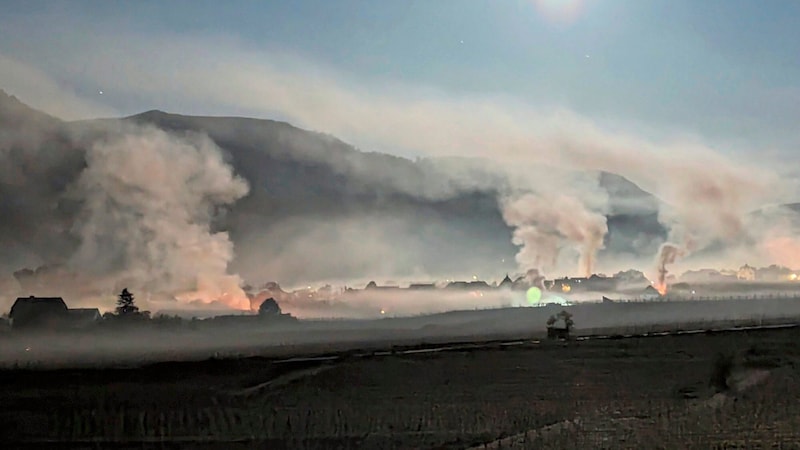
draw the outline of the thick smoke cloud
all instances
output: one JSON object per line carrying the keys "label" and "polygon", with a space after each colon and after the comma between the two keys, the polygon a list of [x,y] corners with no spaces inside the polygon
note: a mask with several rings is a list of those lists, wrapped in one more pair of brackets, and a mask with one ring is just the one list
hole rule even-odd
{"label": "thick smoke cloud", "polygon": [[[198,135],[175,136],[157,129],[113,122],[100,122],[87,126],[71,126],[25,107],[21,102],[4,95],[0,100],[0,155],[2,162],[0,173],[0,210],[4,218],[0,227],[4,256],[0,267],[5,275],[2,294],[7,302],[11,295],[66,295],[73,305],[92,304],[106,309],[112,307],[115,294],[124,286],[134,291],[145,308],[150,300],[221,302],[232,308],[250,308],[238,277],[227,273],[228,264],[233,260],[233,245],[226,233],[212,229],[217,214],[249,192],[246,182],[235,175],[217,147],[208,138]],[[38,270],[17,270],[26,267]]]}
{"label": "thick smoke cloud", "polygon": [[566,244],[575,246],[580,255],[579,270],[582,276],[592,275],[597,251],[603,247],[603,239],[608,231],[606,217],[602,214],[591,211],[579,200],[574,197],[563,195],[548,198],[535,194],[529,193],[506,202],[502,213],[507,223],[515,228],[513,242],[521,248],[516,258],[524,272],[532,269],[547,270],[555,267],[561,251]]}
{"label": "thick smoke cloud", "polygon": [[[438,90],[393,84],[371,85],[363,80],[349,80],[340,74],[280,51],[265,53],[249,49],[229,40],[219,39],[212,42],[170,35],[169,46],[162,46],[152,38],[128,35],[125,41],[138,52],[157,47],[161,50],[146,65],[134,63],[110,48],[91,49],[95,57],[88,72],[117,91],[170,99],[177,104],[213,104],[220,108],[286,118],[300,126],[331,133],[364,148],[380,150],[398,149],[427,156],[488,157],[505,168],[546,165],[582,171],[606,171],[620,174],[657,196],[671,210],[660,217],[668,227],[682,226],[701,249],[720,239],[730,242],[747,235],[760,240],[760,230],[745,229],[742,218],[754,208],[770,201],[778,201],[785,194],[768,168],[722,154],[718,149],[684,136],[657,140],[645,137],[630,129],[612,128],[564,109],[538,109],[500,96],[474,96],[454,98]],[[213,54],[219,63],[210,68],[203,60],[186,57],[202,47],[204,54]],[[569,182],[562,181],[552,188],[569,188]],[[166,75],[180,72],[182,80]]]}
{"label": "thick smoke cloud", "polygon": [[[623,175],[663,201],[659,219],[672,230],[670,240],[690,253],[689,248],[703,249],[721,240],[728,243],[744,240],[764,254],[785,236],[784,232],[768,237],[765,229],[749,226],[745,218],[751,210],[767,202],[785,199],[768,168],[732,158],[711,146],[686,138],[652,140],[630,129],[611,128],[569,111],[534,108],[507,98],[492,96],[453,97],[440,91],[393,84],[388,88],[347,78],[282,52],[263,54],[223,39],[212,42],[176,36],[163,39],[127,35],[125,40],[135,54],[151,54],[147,49],[160,48],[145,66],[112,46],[93,48],[89,42],[74,47],[96,56],[87,64],[87,75],[108,86],[108,90],[152,99],[153,106],[186,105],[215,113],[222,111],[245,111],[253,115],[286,118],[297,125],[334,134],[365,149],[384,151],[398,150],[433,157],[455,155],[480,158],[490,157],[500,172],[511,173],[513,168],[558,167],[576,171],[608,171]],[[568,191],[575,211],[587,211],[587,233],[543,232],[538,213],[550,218],[557,213],[546,210],[520,214],[515,242],[525,244],[520,256],[526,266],[546,267],[572,242],[583,257],[580,272],[584,274],[593,266],[596,250],[601,247],[592,236],[605,232],[592,215],[604,212],[591,198],[592,190],[574,189],[569,178],[551,177],[545,181],[538,175],[527,179],[512,178],[511,185],[521,191],[530,190],[532,184],[545,184],[550,191],[533,190],[543,198],[552,199],[559,191]],[[442,198],[473,187],[485,187],[486,180],[476,182],[471,171],[456,173],[457,182],[436,184],[408,182],[401,185],[406,194],[426,198]],[[204,59],[192,58],[200,47],[219,63],[209,68]],[[374,178],[392,179],[392,168],[373,173]],[[351,266],[369,269],[374,255]],[[333,257],[342,258],[363,252],[338,252]],[[294,257],[295,267],[301,267],[303,258]],[[313,251],[314,242],[308,242],[305,251]],[[552,218],[555,228],[566,223]],[[651,254],[642,257],[652,267]],[[259,251],[250,258],[257,264]]]}
{"label": "thick smoke cloud", "polygon": [[233,258],[233,245],[226,232],[211,232],[211,222],[214,208],[232,204],[248,192],[247,183],[234,175],[230,166],[225,163],[218,148],[207,138],[199,136],[174,137],[154,128],[129,128],[91,146],[86,155],[87,166],[69,193],[83,205],[72,230],[80,239],[80,244],[69,265],[96,276],[113,278],[115,283],[152,293],[174,293],[179,300],[211,302],[219,300],[233,308],[249,309],[249,302],[240,287],[241,283],[237,276],[227,274],[227,267]]}

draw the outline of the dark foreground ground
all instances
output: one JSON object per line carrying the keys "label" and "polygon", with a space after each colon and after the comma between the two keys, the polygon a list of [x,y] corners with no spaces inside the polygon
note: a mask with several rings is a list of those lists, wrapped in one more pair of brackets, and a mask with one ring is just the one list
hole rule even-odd
{"label": "dark foreground ground", "polygon": [[0,431],[7,448],[186,448],[209,449],[265,448],[272,449],[335,448],[544,448],[565,449],[800,448],[800,358],[800,329],[792,329],[558,343],[542,342],[503,348],[311,362],[280,363],[264,358],[152,364],[138,369],[0,370]]}

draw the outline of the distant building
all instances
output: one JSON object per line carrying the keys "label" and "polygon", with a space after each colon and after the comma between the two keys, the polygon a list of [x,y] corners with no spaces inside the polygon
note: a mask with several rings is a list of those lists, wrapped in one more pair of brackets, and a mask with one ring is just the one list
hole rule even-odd
{"label": "distant building", "polygon": [[474,281],[470,282],[462,281],[454,281],[445,286],[446,289],[463,290],[487,290],[492,288],[484,281]]}
{"label": "distant building", "polygon": [[549,290],[559,291],[563,293],[569,293],[573,291],[616,291],[618,280],[615,278],[593,275],[589,277],[564,278],[552,280],[552,283],[547,283]]}
{"label": "distant building", "polygon": [[102,319],[99,309],[95,308],[76,308],[67,310],[67,316],[70,327],[80,328],[84,328],[92,326]]}
{"label": "distant building", "polygon": [[505,277],[498,286],[498,288],[505,289],[512,289],[514,285],[514,283],[507,273]]}
{"label": "distant building", "polygon": [[643,298],[646,299],[654,299],[659,298],[662,296],[661,295],[656,288],[651,285],[645,288],[643,292]]}
{"label": "distant building", "polygon": [[431,290],[436,289],[436,287],[434,283],[415,283],[409,285],[408,289],[413,290]]}
{"label": "distant building", "polygon": [[395,290],[399,289],[399,286],[378,286],[376,282],[374,281],[370,281],[365,288],[365,290]]}
{"label": "distant building", "polygon": [[39,297],[31,296],[17,298],[10,311],[9,316],[12,328],[18,329],[40,327],[53,327],[65,324],[68,320],[68,308],[64,301],[61,297]]}

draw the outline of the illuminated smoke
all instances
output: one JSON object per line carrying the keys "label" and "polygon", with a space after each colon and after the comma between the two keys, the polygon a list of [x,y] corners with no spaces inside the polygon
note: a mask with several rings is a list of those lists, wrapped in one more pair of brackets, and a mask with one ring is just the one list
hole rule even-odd
{"label": "illuminated smoke", "polygon": [[524,272],[533,269],[545,270],[554,268],[560,253],[565,244],[573,245],[580,253],[579,270],[582,275],[589,277],[592,273],[597,251],[603,247],[603,241],[608,229],[605,215],[589,210],[578,198],[564,195],[558,195],[548,198],[535,194],[529,193],[507,202],[503,206],[503,217],[507,224],[515,228],[513,235],[513,243],[521,247],[515,258]]}
{"label": "illuminated smoke", "polygon": [[234,175],[232,168],[225,163],[218,148],[207,138],[199,136],[175,137],[154,128],[124,127],[89,148],[86,155],[87,166],[71,189],[70,195],[82,204],[82,208],[73,226],[73,231],[80,239],[80,245],[68,264],[73,267],[116,286],[122,284],[143,294],[165,294],[183,302],[223,302],[231,308],[250,309],[250,303],[240,286],[239,276],[227,274],[227,266],[234,256],[232,243],[226,233],[212,231],[212,221],[218,208],[231,204],[248,192],[247,183]]}
{"label": "illuminated smoke", "polygon": [[526,272],[525,277],[525,282],[528,287],[537,287],[543,291],[545,290],[545,276],[539,270],[535,269],[531,269]]}
{"label": "illuminated smoke", "polygon": [[666,281],[668,273],[667,266],[676,262],[679,257],[683,257],[686,253],[684,249],[675,244],[667,242],[660,246],[657,261],[657,279],[655,287],[661,295],[665,295],[667,291],[667,285]]}

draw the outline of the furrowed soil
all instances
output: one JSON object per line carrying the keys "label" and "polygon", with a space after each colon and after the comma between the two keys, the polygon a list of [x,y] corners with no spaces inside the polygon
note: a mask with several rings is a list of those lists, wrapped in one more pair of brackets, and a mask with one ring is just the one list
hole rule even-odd
{"label": "furrowed soil", "polygon": [[195,448],[199,449],[418,448],[622,449],[800,448],[800,373],[798,368],[800,329],[790,329],[571,342],[541,342],[504,348],[289,363],[260,358],[164,363],[124,369],[0,370],[0,437],[13,448]]}

